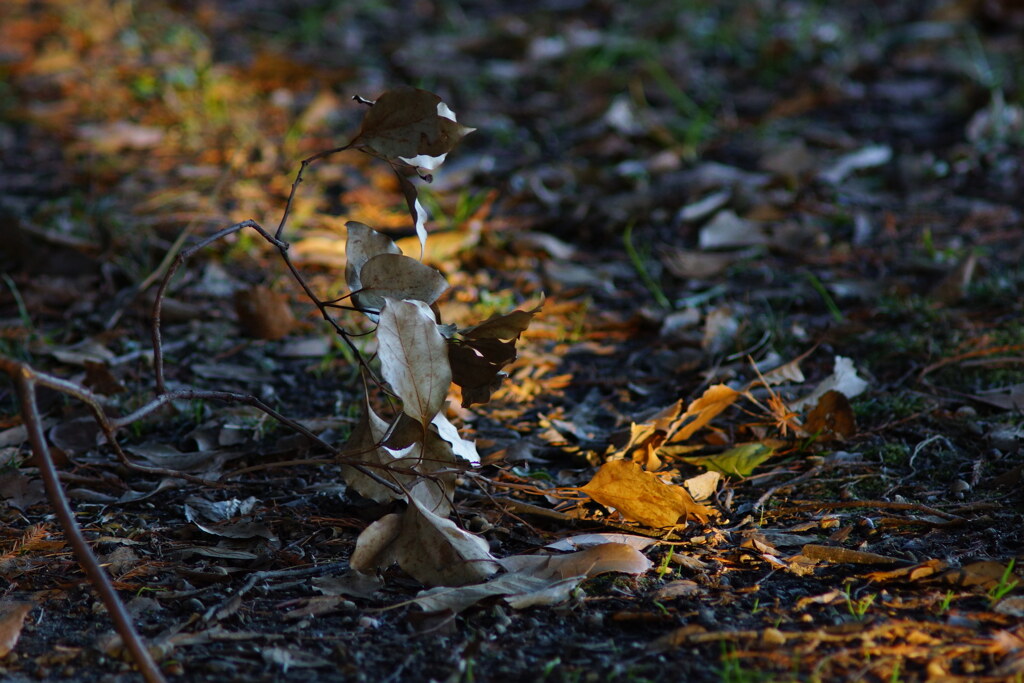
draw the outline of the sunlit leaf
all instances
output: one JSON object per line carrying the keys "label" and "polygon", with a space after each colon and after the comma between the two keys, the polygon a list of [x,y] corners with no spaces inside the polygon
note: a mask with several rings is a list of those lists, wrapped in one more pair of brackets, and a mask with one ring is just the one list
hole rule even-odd
{"label": "sunlit leaf", "polygon": [[670,425],[668,440],[673,441],[682,441],[687,439],[698,430],[706,425],[715,417],[731,405],[740,397],[741,393],[723,384],[710,386],[702,396],[691,403],[685,413]]}
{"label": "sunlit leaf", "polygon": [[774,448],[758,443],[751,443],[738,446],[716,455],[685,457],[681,459],[690,464],[707,468],[712,471],[727,475],[742,477],[749,476],[756,467],[774,455]]}
{"label": "sunlit leaf", "polygon": [[404,412],[425,427],[443,407],[451,382],[451,371],[448,360],[447,343],[438,330],[430,306],[420,301],[402,301],[387,298],[377,331],[382,376],[402,402]]}
{"label": "sunlit leaf", "polygon": [[684,521],[691,516],[705,522],[712,510],[694,502],[688,492],[682,487],[665,483],[656,476],[643,470],[639,465],[627,460],[613,460],[603,465],[589,483],[580,489],[600,504],[615,509],[627,518],[652,527],[666,527],[676,525],[682,517]]}

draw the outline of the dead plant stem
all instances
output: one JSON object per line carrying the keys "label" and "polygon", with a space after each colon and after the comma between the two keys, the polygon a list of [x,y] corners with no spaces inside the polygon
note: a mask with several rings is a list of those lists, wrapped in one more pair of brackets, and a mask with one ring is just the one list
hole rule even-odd
{"label": "dead plant stem", "polygon": [[50,504],[80,565],[106,607],[119,634],[147,683],[164,683],[165,679],[140,637],[127,611],[112,585],[110,578],[103,569],[91,549],[75,519],[74,514],[65,495],[42,429],[42,423],[36,400],[37,375],[28,366],[0,357],[0,368],[9,374],[15,383],[29,441],[38,461],[38,466]]}

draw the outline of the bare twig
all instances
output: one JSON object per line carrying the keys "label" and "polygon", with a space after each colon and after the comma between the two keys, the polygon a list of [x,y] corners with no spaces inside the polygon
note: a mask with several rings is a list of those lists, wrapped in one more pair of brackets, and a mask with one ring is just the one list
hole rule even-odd
{"label": "bare twig", "polygon": [[834,510],[848,508],[873,508],[904,511],[914,511],[935,516],[953,522],[965,522],[965,518],[919,503],[905,503],[877,500],[861,500],[857,501],[818,502],[812,501],[791,501],[790,505],[773,510],[773,514],[780,514],[799,511],[816,510]]}
{"label": "bare twig", "polygon": [[164,683],[165,679],[136,630],[130,616],[113,587],[109,577],[103,569],[91,549],[75,519],[62,487],[43,433],[36,398],[37,374],[24,364],[0,357],[0,369],[10,375],[15,383],[21,406],[21,410],[30,443],[39,463],[39,470],[51,506],[79,563],[104,603],[118,632],[147,683]]}

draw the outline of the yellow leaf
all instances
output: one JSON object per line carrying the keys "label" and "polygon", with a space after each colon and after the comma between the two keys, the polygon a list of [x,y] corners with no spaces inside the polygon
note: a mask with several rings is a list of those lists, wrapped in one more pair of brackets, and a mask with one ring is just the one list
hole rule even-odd
{"label": "yellow leaf", "polygon": [[706,425],[715,417],[735,402],[742,393],[723,384],[710,386],[702,396],[691,403],[684,414],[671,425],[668,440],[674,442],[686,440],[698,430]]}
{"label": "yellow leaf", "polygon": [[654,475],[647,472],[634,462],[623,460],[614,460],[603,465],[589,483],[580,489],[602,505],[614,508],[627,518],[652,527],[666,527],[676,525],[680,518],[686,519],[691,516],[705,522],[713,510],[695,502],[683,487],[667,484]]}

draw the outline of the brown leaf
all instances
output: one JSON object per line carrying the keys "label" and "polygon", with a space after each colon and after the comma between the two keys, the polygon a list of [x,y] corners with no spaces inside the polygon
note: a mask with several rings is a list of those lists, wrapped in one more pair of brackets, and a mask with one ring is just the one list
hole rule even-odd
{"label": "brown leaf", "polygon": [[365,115],[359,133],[351,144],[390,160],[400,160],[410,165],[432,170],[441,164],[449,151],[457,144],[460,139],[473,130],[457,123],[454,113],[443,103],[440,97],[427,91],[413,88],[398,88],[383,93]]}
{"label": "brown leaf", "polygon": [[426,427],[443,406],[451,383],[452,374],[448,360],[447,343],[437,328],[432,310],[422,301],[401,301],[387,298],[377,331],[382,376],[402,402],[405,413]]}
{"label": "brown leaf", "polygon": [[253,286],[253,287],[237,290],[234,295],[234,305],[240,323],[247,334],[257,339],[276,340],[283,338],[295,327],[296,321],[288,302],[287,295],[275,292],[264,286]]}
{"label": "brown leaf", "polygon": [[427,611],[450,610],[457,613],[484,599],[500,595],[514,608],[519,609],[539,605],[553,605],[567,600],[578,584],[586,578],[609,572],[643,574],[651,568],[651,562],[635,548],[621,543],[604,543],[579,552],[563,555],[518,555],[499,560],[499,564],[509,572],[483,584],[465,586],[454,589],[432,589],[419,594],[414,601]]}
{"label": "brown leaf", "polygon": [[396,562],[411,576],[425,585],[434,586],[458,586],[480,582],[496,572],[498,567],[485,540],[461,529],[449,520],[433,513],[412,496],[409,508],[400,514],[390,514],[367,527],[357,540],[356,548],[350,559],[350,566],[358,571],[368,573]]}
{"label": "brown leaf", "polygon": [[855,418],[848,398],[843,394],[835,390],[831,390],[822,395],[813,409],[808,413],[804,427],[805,431],[812,435],[818,434],[818,440],[827,440],[833,438],[842,440],[852,437],[856,432]]}
{"label": "brown leaf", "polygon": [[459,528],[452,521],[434,514],[413,497],[403,516],[402,529],[396,554],[397,560],[402,569],[422,583],[429,585],[465,585],[482,581],[496,572],[498,567],[490,553],[488,543],[483,539]]}
{"label": "brown leaf", "polygon": [[541,309],[542,304],[528,311],[518,310],[506,314],[496,315],[477,325],[460,331],[463,337],[467,339],[491,339],[510,340],[517,339],[527,329],[533,318]]}
{"label": "brown leaf", "polygon": [[387,236],[362,223],[355,221],[346,222],[347,235],[345,249],[345,255],[347,260],[345,269],[346,283],[351,291],[361,290],[363,286],[360,279],[360,273],[364,265],[372,258],[381,254],[402,254],[400,248]]}
{"label": "brown leaf", "polygon": [[695,503],[683,487],[666,484],[653,474],[646,472],[632,461],[614,460],[604,464],[590,482],[580,489],[602,505],[614,508],[626,517],[652,527],[666,527],[676,525],[680,518],[686,519],[692,516],[704,522],[713,511],[705,506]]}
{"label": "brown leaf", "polygon": [[817,561],[824,561],[842,564],[887,565],[896,565],[905,563],[904,559],[834,546],[828,546],[817,544],[808,544],[803,546],[801,553],[804,557]]}
{"label": "brown leaf", "polygon": [[86,360],[84,363],[86,374],[85,385],[97,393],[110,396],[126,391],[126,387],[111,371],[107,364],[103,363],[97,363]]}
{"label": "brown leaf", "polygon": [[[441,413],[437,414],[425,434],[420,424],[404,413],[399,415],[397,424],[393,427],[381,418],[367,405],[363,416],[346,444],[345,451],[346,459],[354,457],[367,464],[382,478],[396,483],[429,505],[436,514],[447,514],[450,510],[450,500],[454,491],[456,475],[454,470],[438,474],[438,470],[450,470],[459,464],[458,457],[478,465],[479,457],[472,442],[461,439],[456,429]],[[344,480],[363,496],[381,503],[406,498],[347,464],[342,466]]]}
{"label": "brown leaf", "polygon": [[431,304],[449,287],[445,278],[435,269],[407,256],[401,254],[383,253],[370,258],[361,268],[359,278],[363,289],[354,296],[360,306],[380,310],[383,306],[385,298],[400,300],[416,300]]}
{"label": "brown leaf", "polygon": [[392,546],[401,531],[402,517],[401,513],[392,513],[385,516],[369,525],[357,538],[355,548],[349,560],[350,567],[358,572],[367,573],[373,573],[379,568],[387,568],[395,562]]}
{"label": "brown leaf", "polygon": [[519,555],[506,558],[499,562],[509,572],[527,573],[543,578],[552,578],[563,579],[577,576],[590,577],[609,572],[618,572],[636,574],[643,574],[652,567],[651,563],[640,551],[628,544],[612,542],[600,544],[583,550],[564,555]]}
{"label": "brown leaf", "polygon": [[462,406],[467,407],[474,404],[487,403],[500,386],[506,375],[501,371],[504,366],[516,358],[515,343],[489,339],[467,341],[449,340],[449,361],[451,366],[453,382],[462,388]]}
{"label": "brown leaf", "polygon": [[691,402],[685,413],[675,420],[669,428],[667,441],[676,442],[687,440],[695,432],[704,426],[738,399],[741,393],[723,384],[710,386],[701,397]]}
{"label": "brown leaf", "polygon": [[23,627],[25,618],[35,605],[31,603],[8,603],[0,607],[0,658],[5,657],[15,648]]}
{"label": "brown leaf", "polygon": [[[371,465],[391,465],[395,459],[388,451],[379,447],[389,428],[388,423],[377,415],[366,400],[361,418],[345,444],[344,456],[357,458],[362,462]],[[351,486],[361,495],[374,501],[383,503],[400,498],[399,494],[349,465],[342,465],[342,475],[347,484]],[[387,479],[392,479],[381,470],[380,474]],[[374,473],[378,473],[377,468],[373,468]]]}

